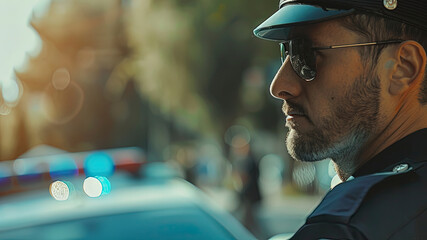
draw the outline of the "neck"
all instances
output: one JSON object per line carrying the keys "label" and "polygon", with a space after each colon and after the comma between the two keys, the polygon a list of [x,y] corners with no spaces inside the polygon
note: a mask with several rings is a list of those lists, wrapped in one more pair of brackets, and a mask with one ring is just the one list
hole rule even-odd
{"label": "neck", "polygon": [[342,166],[336,163],[336,169],[339,176],[342,180],[348,179],[355,171],[358,168],[367,162],[382,151],[394,143],[408,135],[416,131],[427,127],[427,105],[424,106],[420,104],[416,95],[412,98],[407,98],[395,109],[394,116],[389,122],[384,123],[383,119],[378,120],[384,124],[379,123],[382,128],[378,130],[376,134],[374,133],[361,150],[359,155],[352,166]]}

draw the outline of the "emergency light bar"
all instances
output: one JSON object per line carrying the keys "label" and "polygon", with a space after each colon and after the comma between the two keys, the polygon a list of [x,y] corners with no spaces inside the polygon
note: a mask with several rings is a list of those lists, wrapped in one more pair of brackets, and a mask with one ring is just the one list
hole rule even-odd
{"label": "emergency light bar", "polygon": [[[76,176],[97,177],[108,177],[117,171],[123,171],[135,174],[139,173],[140,166],[146,162],[146,157],[143,149],[133,147],[122,148],[71,153],[56,154],[43,156],[21,158],[14,160],[0,162],[0,196],[23,191],[45,187],[57,180],[63,180],[64,178]],[[62,186],[57,183],[54,187]]]}

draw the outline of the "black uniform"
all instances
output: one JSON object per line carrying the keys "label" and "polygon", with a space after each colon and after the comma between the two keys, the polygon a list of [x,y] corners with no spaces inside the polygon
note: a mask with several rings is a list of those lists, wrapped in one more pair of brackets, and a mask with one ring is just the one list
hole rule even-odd
{"label": "black uniform", "polygon": [[309,216],[304,224],[291,239],[293,240],[302,239],[373,239],[377,240],[386,239],[406,240],[413,239],[427,239],[427,129],[423,129],[409,135],[390,146],[360,168],[354,175],[354,179],[340,184],[328,192],[322,201]]}

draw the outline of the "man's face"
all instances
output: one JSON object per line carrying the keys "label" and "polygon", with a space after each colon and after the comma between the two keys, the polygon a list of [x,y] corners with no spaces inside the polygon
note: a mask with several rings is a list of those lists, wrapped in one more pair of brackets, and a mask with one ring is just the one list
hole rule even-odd
{"label": "man's face", "polygon": [[[302,79],[293,71],[288,57],[278,72],[271,85],[271,95],[284,100],[283,111],[287,116],[286,125],[290,129],[286,141],[289,153],[295,158],[304,161],[315,161],[330,158],[343,164],[358,164],[354,162],[361,149],[377,130],[377,126],[380,120],[379,112],[380,96],[380,83],[372,66],[363,63],[357,48],[345,48],[341,49],[321,50],[316,52],[317,75],[313,81],[309,82]],[[362,41],[357,34],[343,27],[336,20],[305,27],[297,27],[292,32],[292,38],[307,38],[312,42],[314,47],[354,43]]]}

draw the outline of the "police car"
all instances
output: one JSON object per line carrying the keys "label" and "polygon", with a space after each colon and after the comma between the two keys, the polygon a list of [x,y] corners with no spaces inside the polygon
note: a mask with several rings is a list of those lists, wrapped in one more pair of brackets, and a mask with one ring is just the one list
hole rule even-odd
{"label": "police car", "polygon": [[[153,166],[158,170],[162,163],[147,163],[139,149],[130,148],[74,154],[63,154],[32,158],[20,159],[9,162],[3,162],[0,168],[0,179],[2,196],[0,200],[0,239],[199,239],[256,239],[237,220],[214,203],[207,196],[194,186],[182,179],[174,177],[143,177],[141,173]],[[168,173],[167,167],[163,167],[163,173]]]}

